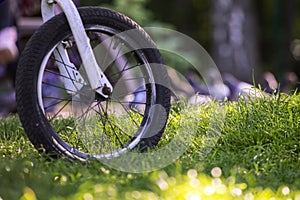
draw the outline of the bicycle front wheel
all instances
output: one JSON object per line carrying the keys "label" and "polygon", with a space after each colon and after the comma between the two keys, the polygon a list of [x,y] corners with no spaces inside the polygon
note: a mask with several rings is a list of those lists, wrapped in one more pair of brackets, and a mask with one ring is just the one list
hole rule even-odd
{"label": "bicycle front wheel", "polygon": [[[82,64],[82,59],[79,55],[75,41],[64,14],[57,15],[40,27],[27,44],[21,56],[17,72],[16,86],[18,113],[26,133],[31,141],[37,149],[51,153],[59,154],[74,159],[85,160],[91,157],[97,159],[115,157],[129,150],[138,149],[142,151],[157,144],[161,137],[165,127],[170,107],[170,92],[168,88],[169,80],[160,54],[150,37],[134,22],[122,14],[107,9],[90,7],[78,9],[98,63],[105,75],[113,86],[113,92],[107,91],[105,96],[98,94],[90,87]],[[60,59],[61,52],[65,52],[64,59]],[[64,50],[57,50],[62,46]]]}

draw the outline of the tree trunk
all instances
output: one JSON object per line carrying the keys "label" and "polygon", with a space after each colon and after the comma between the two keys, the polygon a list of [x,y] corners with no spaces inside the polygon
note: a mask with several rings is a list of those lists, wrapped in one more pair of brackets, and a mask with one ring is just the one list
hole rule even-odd
{"label": "tree trunk", "polygon": [[212,0],[212,19],[213,29],[212,56],[218,67],[221,73],[231,73],[239,79],[246,81],[251,82],[253,75],[259,74],[258,61],[257,31],[257,25],[254,13],[253,0]]}

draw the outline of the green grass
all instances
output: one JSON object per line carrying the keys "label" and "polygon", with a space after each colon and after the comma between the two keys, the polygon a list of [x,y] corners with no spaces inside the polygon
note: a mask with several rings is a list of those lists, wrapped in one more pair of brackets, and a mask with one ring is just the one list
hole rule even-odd
{"label": "green grass", "polygon": [[[299,145],[300,135],[300,96],[295,94],[291,95],[282,95],[246,100],[242,99],[238,102],[215,102],[197,107],[190,107],[180,104],[173,106],[168,126],[159,147],[174,145],[170,149],[176,148],[174,144],[186,146],[186,152],[169,165],[152,172],[138,173],[131,173],[115,170],[99,162],[93,161],[89,163],[73,162],[66,159],[53,159],[38,153],[33,147],[27,138],[17,117],[12,117],[0,120],[0,199],[113,199],[248,199],[300,199],[300,149]],[[171,142],[176,139],[177,144]]]}

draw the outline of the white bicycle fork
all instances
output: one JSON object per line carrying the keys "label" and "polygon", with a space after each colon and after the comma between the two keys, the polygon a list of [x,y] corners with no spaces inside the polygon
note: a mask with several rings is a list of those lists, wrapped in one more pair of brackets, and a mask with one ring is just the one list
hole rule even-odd
{"label": "white bicycle fork", "polygon": [[[87,75],[87,78],[92,89],[104,97],[108,97],[109,93],[113,92],[113,87],[97,63],[91,47],[89,39],[85,31],[81,18],[77,9],[72,0],[42,0],[41,9],[44,23],[56,15],[55,10],[55,5],[56,3],[59,7],[65,14],[77,45],[79,53],[83,63],[83,67]],[[59,44],[57,48],[57,52],[53,54],[58,61],[57,63],[59,70],[63,77],[68,77],[63,80],[65,86],[68,91],[72,91],[75,93],[79,91],[84,84],[81,83],[83,79],[78,71],[75,67],[69,60],[68,56],[64,47],[63,44]]]}

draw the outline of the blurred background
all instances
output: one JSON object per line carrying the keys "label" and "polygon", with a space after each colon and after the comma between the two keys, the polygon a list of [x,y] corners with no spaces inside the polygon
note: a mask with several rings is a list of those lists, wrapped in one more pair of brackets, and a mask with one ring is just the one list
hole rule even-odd
{"label": "blurred background", "polygon": [[[99,5],[112,8],[126,14],[143,26],[158,26],[169,27],[181,32],[193,38],[206,49],[213,58],[222,73],[229,72],[243,81],[252,82],[254,74],[257,83],[264,83],[266,76],[272,73],[278,82],[285,86],[290,82],[296,86],[297,78],[300,74],[300,0],[203,0],[175,0],[171,1],[151,0],[82,0],[80,5]],[[189,70],[189,66],[176,63],[172,66],[183,72]]]}
{"label": "blurred background", "polygon": [[[280,91],[287,92],[293,91],[299,87],[298,80],[300,76],[300,0],[185,0],[163,1],[159,0],[77,0],[76,3],[81,6],[102,6],[116,10],[132,18],[143,27],[151,26],[169,28],[183,33],[194,39],[205,48],[212,57],[222,75],[231,76],[230,80],[234,79],[235,84],[242,82],[259,85],[268,92],[276,91],[280,86]],[[18,0],[18,12],[14,9],[15,24],[18,28],[19,39],[17,43],[21,52],[28,39],[41,23],[40,14],[40,0]],[[201,84],[201,75],[197,78],[188,76],[195,71],[192,66],[183,58],[175,58],[162,51],[167,64],[186,77],[193,84]],[[9,69],[8,76],[14,79],[13,73],[17,60],[13,63],[3,64],[13,66],[0,68],[1,79],[4,69]],[[175,38],[167,38],[170,48],[184,48]]]}

